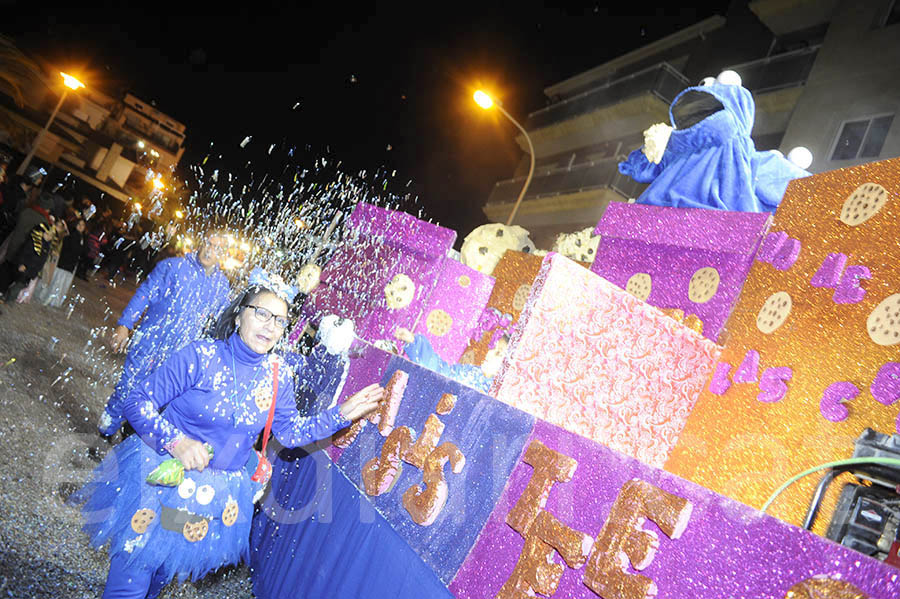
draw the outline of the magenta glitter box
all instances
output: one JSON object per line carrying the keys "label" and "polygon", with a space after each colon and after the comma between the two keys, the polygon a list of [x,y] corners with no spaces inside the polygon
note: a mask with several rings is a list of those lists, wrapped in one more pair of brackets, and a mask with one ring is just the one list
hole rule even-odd
{"label": "magenta glitter box", "polygon": [[761,241],[772,221],[769,213],[748,213],[611,203],[593,233],[602,236],[591,270],[653,306],[663,309],[682,309],[686,315],[695,314],[703,323],[703,336],[716,341],[735,303]]}
{"label": "magenta glitter box", "polygon": [[491,295],[496,280],[453,259],[446,259],[439,278],[427,306],[419,320],[415,333],[424,335],[428,338],[437,354],[444,360],[452,364],[458,362],[466,348]]}
{"label": "magenta glitter box", "polygon": [[427,302],[440,274],[447,253],[452,247],[456,237],[455,231],[420,220],[408,214],[359,203],[349,218],[344,242],[323,269],[319,286],[309,297],[303,309],[304,317],[314,321],[330,313],[355,320],[357,336],[372,342],[382,339],[392,339],[397,327],[413,328]]}

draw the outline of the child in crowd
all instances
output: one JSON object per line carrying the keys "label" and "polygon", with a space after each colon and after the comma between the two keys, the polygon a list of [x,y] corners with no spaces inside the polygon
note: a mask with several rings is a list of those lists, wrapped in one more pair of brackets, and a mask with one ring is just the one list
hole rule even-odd
{"label": "child in crowd", "polygon": [[86,254],[87,246],[85,235],[86,224],[84,218],[79,218],[75,223],[70,233],[63,239],[56,266],[49,284],[42,289],[39,299],[43,305],[48,305],[60,308],[65,300],[72,283],[75,271],[82,257]]}

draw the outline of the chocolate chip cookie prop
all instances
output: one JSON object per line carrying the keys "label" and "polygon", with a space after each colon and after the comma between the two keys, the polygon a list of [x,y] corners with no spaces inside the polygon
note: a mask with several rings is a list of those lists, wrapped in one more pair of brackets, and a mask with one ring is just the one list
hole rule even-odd
{"label": "chocolate chip cookie prop", "polygon": [[637,298],[643,301],[647,301],[652,289],[652,277],[647,273],[636,273],[628,279],[625,288],[625,290],[633,295]]}
{"label": "chocolate chip cookie prop", "polygon": [[601,238],[591,270],[653,306],[663,309],[679,309],[701,321],[704,336],[716,342],[735,303],[761,241],[770,223],[771,215],[751,213],[614,203],[609,205],[595,232]]}
{"label": "chocolate chip cookie prop", "polygon": [[529,253],[535,252],[535,244],[531,241],[528,230],[516,225],[506,225],[493,223],[480,226],[473,230],[464,240],[460,251],[462,263],[483,274],[490,275],[507,250]]}

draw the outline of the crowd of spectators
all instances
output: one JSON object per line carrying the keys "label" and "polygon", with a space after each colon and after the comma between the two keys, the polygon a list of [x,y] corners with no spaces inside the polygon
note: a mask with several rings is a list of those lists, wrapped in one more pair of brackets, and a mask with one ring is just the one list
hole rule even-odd
{"label": "crowd of spectators", "polygon": [[38,301],[46,305],[61,306],[65,300],[74,278],[115,284],[118,278],[141,277],[150,271],[162,259],[176,255],[175,229],[171,226],[163,230],[148,220],[134,222],[117,218],[109,207],[100,209],[88,195],[77,191],[74,180],[70,178],[58,183],[50,183],[44,170],[34,167],[25,175],[15,175],[10,167],[11,158],[0,151],[0,275],[0,303]]}

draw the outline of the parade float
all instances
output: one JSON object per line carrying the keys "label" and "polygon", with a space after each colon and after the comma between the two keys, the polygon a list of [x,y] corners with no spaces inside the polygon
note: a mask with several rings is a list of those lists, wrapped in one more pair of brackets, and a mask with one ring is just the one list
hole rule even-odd
{"label": "parade float", "polygon": [[[473,268],[448,257],[455,233],[407,215],[360,204],[303,312],[310,323],[331,312],[357,322],[342,398],[378,379],[387,389],[379,412],[321,445],[278,452],[270,488],[253,523],[254,593],[268,599],[304,596],[518,598],[530,597],[675,598],[888,598],[900,596],[898,467],[886,465],[900,453],[900,348],[900,158],[804,177],[777,155],[760,156],[742,140],[727,139],[731,149],[690,147],[713,158],[704,163],[737,184],[708,195],[715,173],[697,173],[691,190],[683,177],[648,187],[649,201],[611,206],[595,229],[601,237],[591,264],[508,249],[490,268]],[[718,84],[711,87],[718,109],[689,94],[707,116],[684,126],[676,99],[667,148],[649,144],[644,157],[631,156],[625,168],[667,180],[666,170],[699,164],[683,152],[689,132],[712,118],[713,143],[721,141],[726,120],[749,140],[747,90]],[[480,364],[499,346],[500,367],[487,394],[408,360],[390,343],[400,326],[426,336],[444,361]],[[694,197],[687,207],[673,198]]]}

